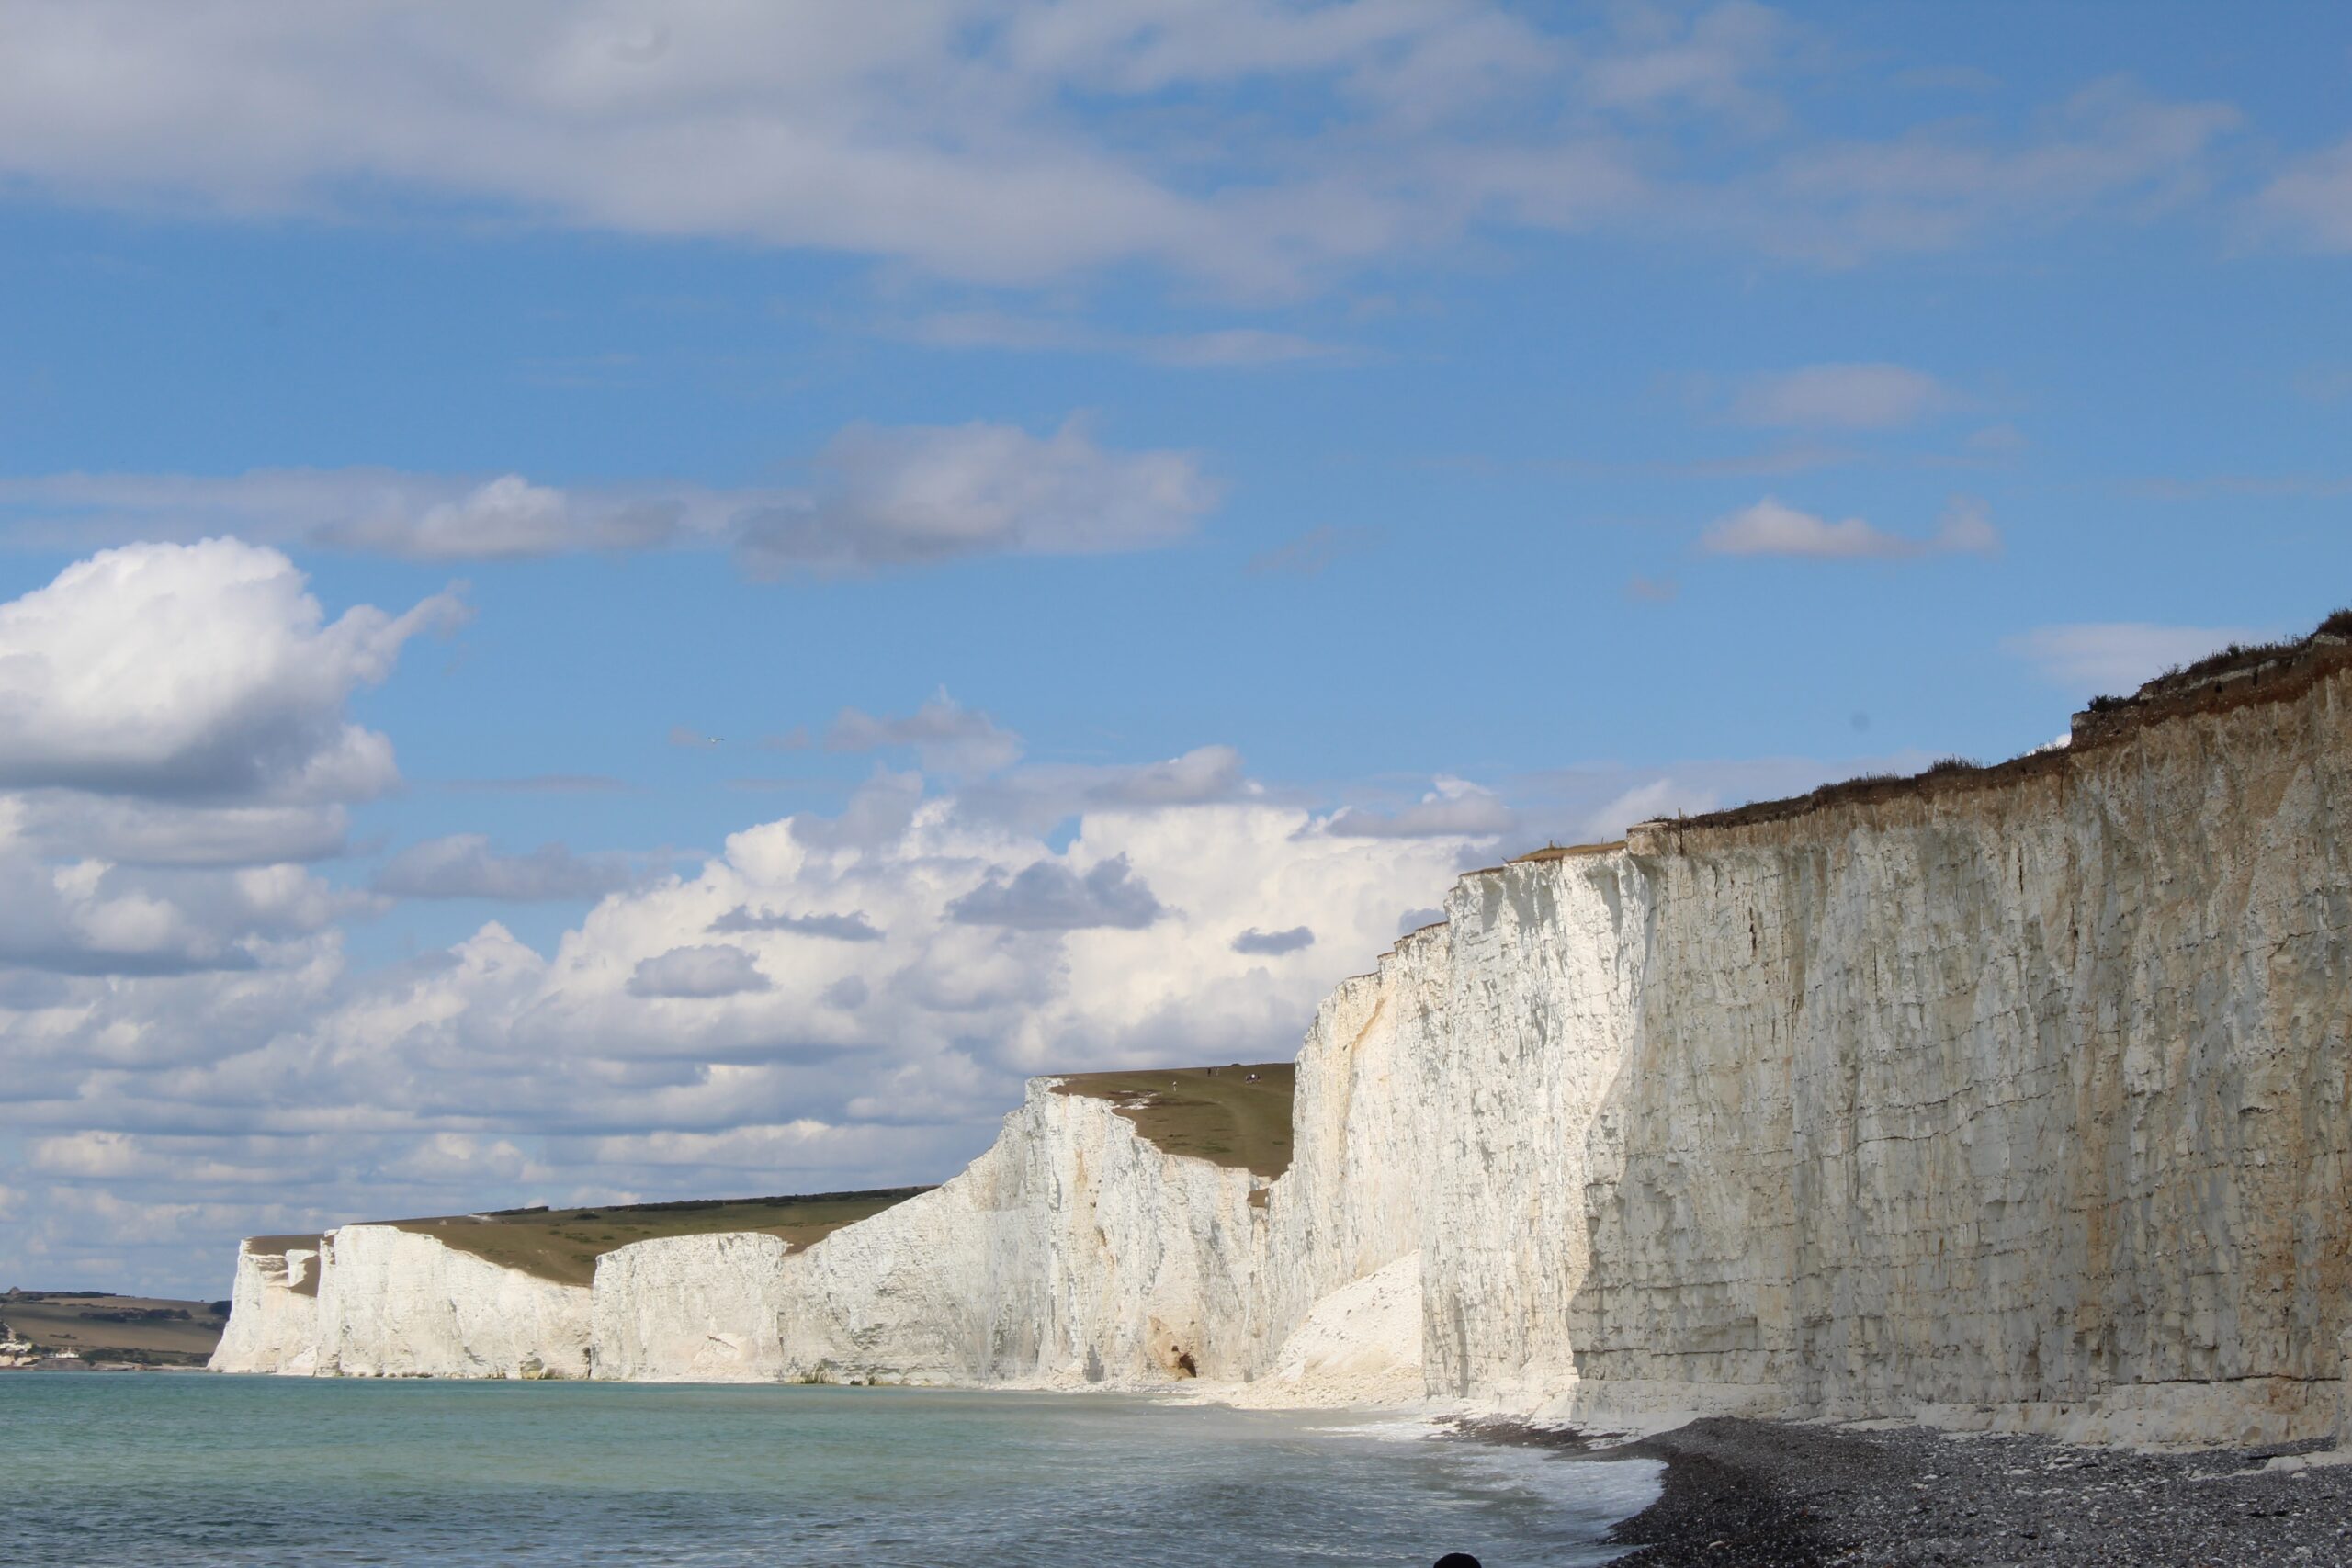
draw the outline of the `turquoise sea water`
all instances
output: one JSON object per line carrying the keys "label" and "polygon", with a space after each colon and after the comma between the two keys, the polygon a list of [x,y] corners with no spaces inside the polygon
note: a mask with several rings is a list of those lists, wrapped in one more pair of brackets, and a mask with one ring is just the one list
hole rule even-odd
{"label": "turquoise sea water", "polygon": [[808,1388],[279,1380],[187,1374],[0,1374],[0,1562],[15,1564],[1428,1564],[1444,1551],[1469,1550],[1491,1568],[1555,1568],[1609,1561],[1599,1536],[1656,1495],[1654,1463],[1569,1461],[1532,1450],[1411,1438],[1411,1424],[1173,1405],[1114,1396]]}

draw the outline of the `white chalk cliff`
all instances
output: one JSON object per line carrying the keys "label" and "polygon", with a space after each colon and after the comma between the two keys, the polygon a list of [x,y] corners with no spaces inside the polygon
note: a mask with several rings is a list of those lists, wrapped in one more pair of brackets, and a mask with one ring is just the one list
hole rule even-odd
{"label": "white chalk cliff", "polygon": [[230,1316],[209,1365],[215,1370],[309,1375],[317,1368],[319,1245],[289,1245],[289,1237],[270,1246],[270,1238],[254,1238],[241,1244],[232,1286]]}
{"label": "white chalk cliff", "polygon": [[421,1235],[350,1225],[330,1238],[311,1317],[288,1301],[292,1258],[242,1257],[222,1368],[328,1372],[540,1371],[621,1378],[1245,1384],[1255,1397],[1388,1397],[1402,1390],[1569,1417],[1682,1407],[2031,1426],[2085,1436],[2230,1441],[2320,1435],[2335,1422],[2352,1294],[2352,657],[2329,642],[2295,660],[2083,725],[2074,748],[2006,766],[1691,824],[1645,824],[1617,847],[1547,854],[1463,878],[1445,914],[1325,1001],[1300,1053],[1291,1168],[1274,1182],[1155,1148],[1110,1103],[1035,1084],[992,1148],[953,1181],[795,1252],[764,1235],[696,1235],[624,1247],[600,1260],[593,1291],[512,1280]]}

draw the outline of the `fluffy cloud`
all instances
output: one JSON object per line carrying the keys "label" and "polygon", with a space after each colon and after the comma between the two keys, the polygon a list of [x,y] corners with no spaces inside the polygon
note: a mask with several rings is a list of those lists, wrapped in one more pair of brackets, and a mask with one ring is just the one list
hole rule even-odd
{"label": "fluffy cloud", "polygon": [[0,787],[56,786],[100,794],[182,801],[335,801],[368,798],[396,779],[389,741],[344,716],[354,689],[381,681],[411,636],[461,618],[461,605],[445,593],[396,616],[363,605],[329,623],[299,571],[278,552],[223,538],[189,545],[142,545],[110,550],[69,567],[50,585],[0,606]]}
{"label": "fluffy cloud", "polygon": [[[1892,123],[1879,138],[1838,142],[1804,135],[1785,95],[1817,77],[1823,52],[1769,8],[1747,3],[1532,13],[1484,0],[1440,6],[1171,0],[917,0],[886,9],[684,3],[652,10],[530,0],[422,13],[381,0],[319,7],[211,0],[25,0],[0,62],[0,176],[71,201],[232,215],[334,214],[388,198],[634,234],[713,238],[864,254],[956,279],[1023,286],[1138,264],[1232,292],[1277,293],[1483,226],[1717,235],[1749,249],[1826,263],[1956,244],[1997,226],[2136,210],[2188,191],[2237,117],[2227,106],[2159,101],[2127,83],[2099,83],[2025,122]],[[1201,135],[1204,118],[1267,126],[1260,135]],[[2275,200],[2291,211],[2312,205],[2291,176]]]}
{"label": "fluffy cloud", "polygon": [[54,866],[26,856],[0,854],[0,964],[81,976],[153,976],[257,968],[278,939],[316,931],[352,906],[327,886],[293,867],[252,868],[230,874],[130,870],[91,860]]}
{"label": "fluffy cloud", "polygon": [[1743,423],[1766,426],[1819,429],[1874,430],[1903,426],[1957,405],[1960,400],[1933,376],[1897,364],[1823,364],[1749,379],[1736,393],[1732,411]]}
{"label": "fluffy cloud", "polygon": [[15,1004],[41,1009],[79,1006],[80,992],[54,976],[177,977],[296,971],[335,942],[334,922],[374,907],[375,899],[336,890],[296,863],[343,852],[348,804],[379,794],[398,782],[390,740],[350,721],[346,705],[356,689],[383,680],[409,637],[462,616],[456,600],[441,594],[398,616],[361,605],[331,622],[291,564],[276,551],[218,539],[110,550],[64,569],[52,582],[0,606],[0,987]]}
{"label": "fluffy cloud", "polygon": [[2086,696],[2099,694],[2127,694],[2172,667],[2187,664],[2232,643],[2265,641],[2262,634],[2244,628],[2130,623],[2087,623],[2042,626],[2004,640],[2004,649],[2032,663],[2044,679]]}
{"label": "fluffy cloud", "polygon": [[329,470],[257,470],[232,477],[75,473],[0,479],[0,520],[20,537],[49,543],[217,534],[420,559],[461,561],[674,547],[729,548],[754,576],[865,571],[986,555],[1100,554],[1158,547],[1185,536],[1217,502],[1217,490],[1190,453],[1107,448],[1075,420],[1041,437],[1014,425],[978,423],[949,427],[852,427],[817,452],[815,489],[718,489],[672,482],[553,488],[511,474],[484,480],[367,468]]}
{"label": "fluffy cloud", "polygon": [[373,884],[378,892],[397,897],[533,901],[594,899],[639,881],[644,874],[635,856],[608,852],[581,855],[559,842],[550,842],[520,855],[500,855],[482,834],[455,834],[423,841],[396,852],[379,871]]}
{"label": "fluffy cloud", "polygon": [[1932,536],[1923,538],[1883,531],[1860,517],[1833,522],[1768,498],[1718,521],[1702,534],[1699,546],[1705,553],[1740,557],[1775,556],[1811,559],[1911,558],[1938,554],[1992,554],[1999,550],[2000,537],[1980,502],[1955,497]]}

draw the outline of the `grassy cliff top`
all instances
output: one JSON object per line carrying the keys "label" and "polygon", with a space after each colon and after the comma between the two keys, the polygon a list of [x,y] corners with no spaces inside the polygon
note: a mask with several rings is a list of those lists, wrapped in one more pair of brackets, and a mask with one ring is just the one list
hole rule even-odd
{"label": "grassy cliff top", "polygon": [[1151,1143],[1168,1153],[1199,1158],[1271,1179],[1287,1168],[1292,1154],[1292,1107],[1295,1077],[1295,1063],[1278,1062],[1223,1066],[1065,1075],[1056,1092],[1107,1100]]}
{"label": "grassy cliff top", "polygon": [[1875,773],[1827,784],[1803,796],[1752,803],[1725,810],[1636,825],[1681,839],[1708,829],[1747,827],[1807,815],[1831,807],[1920,798],[2009,785],[2033,776],[2064,773],[2088,751],[2129,742],[2145,728],[2173,720],[2297,698],[2317,682],[2352,667],[2352,609],[2335,611],[2306,637],[2255,645],[2233,644],[2211,656],[2164,672],[2126,696],[2098,696],[2075,716],[2065,742],[1989,765],[1960,757],[1945,758],[1917,774]]}
{"label": "grassy cliff top", "polygon": [[[537,1277],[582,1287],[593,1280],[596,1258],[625,1245],[664,1237],[718,1233],[757,1233],[778,1236],[797,1251],[842,1228],[928,1190],[920,1186],[883,1190],[729,1200],[703,1200],[556,1210],[532,1209],[376,1222],[434,1236],[447,1246]],[[315,1247],[317,1236],[254,1237],[246,1244],[253,1252],[283,1252],[287,1247]],[[306,1283],[315,1292],[316,1270]]]}

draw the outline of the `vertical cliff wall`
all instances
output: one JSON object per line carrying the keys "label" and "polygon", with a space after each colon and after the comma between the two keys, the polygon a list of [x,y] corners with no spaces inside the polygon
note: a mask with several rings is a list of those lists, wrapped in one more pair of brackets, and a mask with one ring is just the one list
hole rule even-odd
{"label": "vertical cliff wall", "polygon": [[211,1371],[311,1375],[316,1369],[320,1242],[316,1237],[256,1237],[241,1243],[232,1283],[230,1318],[208,1366]]}
{"label": "vertical cliff wall", "polygon": [[1142,1139],[1107,1100],[1054,1092],[1053,1080],[1037,1080],[990,1150],[953,1180],[797,1252],[745,1246],[752,1237],[684,1237],[620,1247],[599,1261],[594,1295],[599,1377],[1160,1382],[1177,1376],[1239,1377],[1248,1360],[1265,1254],[1266,1210],[1251,1206],[1250,1173],[1164,1153]]}
{"label": "vertical cliff wall", "polygon": [[[687,1237],[623,1247],[600,1260],[583,1341],[598,1376],[1297,1382],[1312,1364],[1386,1381],[1417,1365],[1430,1393],[1564,1414],[1654,1406],[2025,1423],[2091,1435],[2237,1439],[2310,1435],[2333,1422],[2352,1305],[2352,877],[2341,832],[2352,789],[2346,649],[2321,646],[2089,718],[2070,750],[1684,823],[1646,824],[1618,847],[1544,853],[1462,880],[1445,913],[1323,1004],[1299,1057],[1292,1167],[1274,1182],[1157,1149],[1108,1103],[1035,1085],[992,1149],[956,1180],[797,1252],[751,1237]],[[385,1255],[363,1284],[337,1239],[320,1301],[317,1369],[354,1371],[357,1294],[399,1296],[407,1263]],[[440,1299],[435,1286],[368,1320],[376,1342]],[[570,1305],[531,1331],[569,1348]],[[292,1344],[300,1330],[257,1328],[238,1344]],[[272,1302],[260,1266],[237,1307]],[[1395,1346],[1399,1314],[1419,1320],[1418,1344]]]}
{"label": "vertical cliff wall", "polygon": [[[2347,1307],[2348,1023],[2352,1023],[2352,882],[2343,833],[2352,741],[2340,669],[2278,700],[2241,700],[2180,715],[2012,777],[1972,780],[1815,814],[1636,836],[1623,868],[1641,886],[1643,976],[1621,1059],[1598,1101],[1586,1211],[1593,1258],[1572,1295],[1566,1327],[1582,1377],[1757,1388],[1777,1405],[1836,1415],[2010,1404],[2154,1429],[2188,1422],[2221,1437],[2305,1430],[2331,1420]],[[1449,1373],[1476,1373],[1440,1337],[1438,1361]]]}
{"label": "vertical cliff wall", "polygon": [[421,1234],[387,1225],[351,1224],[315,1238],[256,1238],[241,1246],[228,1325],[209,1367],[215,1371],[334,1376],[586,1377],[591,1370],[591,1292],[498,1265]]}

